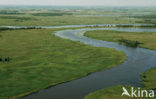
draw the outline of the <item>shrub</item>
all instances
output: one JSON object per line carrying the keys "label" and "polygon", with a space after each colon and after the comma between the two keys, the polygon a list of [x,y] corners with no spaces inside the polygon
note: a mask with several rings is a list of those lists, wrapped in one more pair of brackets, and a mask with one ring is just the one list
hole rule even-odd
{"label": "shrub", "polygon": [[128,40],[124,39],[119,39],[121,40],[118,40],[120,44],[123,44],[127,46],[134,47],[138,47],[139,44],[144,44],[137,41]]}

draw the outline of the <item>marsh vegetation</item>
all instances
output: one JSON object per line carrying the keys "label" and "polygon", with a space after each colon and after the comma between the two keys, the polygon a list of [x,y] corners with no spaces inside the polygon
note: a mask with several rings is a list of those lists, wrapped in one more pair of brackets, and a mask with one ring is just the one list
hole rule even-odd
{"label": "marsh vegetation", "polygon": [[142,24],[155,22],[155,16],[154,12],[156,11],[154,7],[148,8],[139,8],[135,7],[131,8],[127,7],[120,8],[120,7],[109,8],[109,7],[100,8],[78,7],[53,7],[37,7],[35,8],[30,6],[29,8],[25,7],[15,8],[17,7],[7,7],[5,8],[1,7],[0,10],[0,25],[4,25],[21,26],[34,26],[38,25],[39,26],[66,25],[75,25],[93,24],[136,24],[134,23]]}
{"label": "marsh vegetation", "polygon": [[85,37],[86,36],[93,38],[107,41],[116,42],[129,46],[136,47],[141,47],[151,49],[156,50],[156,45],[155,47],[156,41],[156,33],[154,32],[127,32],[117,31],[109,30],[105,30],[103,31],[89,31],[85,33]]}
{"label": "marsh vegetation", "polygon": [[140,43],[141,44],[144,44],[137,41],[134,41],[121,38],[122,39],[117,40],[119,41],[119,44],[123,44],[127,46],[134,47],[138,47]]}
{"label": "marsh vegetation", "polygon": [[[39,27],[33,27],[36,26],[45,26],[68,25],[73,25],[96,24],[142,24],[149,23],[156,24],[155,16],[156,9],[155,7],[145,8],[139,8],[135,7],[131,8],[127,7],[120,8],[116,7],[112,8],[107,7],[103,8],[73,7],[34,7],[28,6],[30,7],[0,7],[0,26],[31,26],[18,29],[13,29],[2,27],[0,27],[0,82],[0,98],[11,98],[20,97],[37,91],[44,88],[75,79],[88,75],[90,73],[98,71],[107,69],[122,63],[126,58],[123,52],[108,48],[99,48],[88,45],[85,45],[79,42],[74,42],[66,39],[62,39],[50,34],[63,29],[43,29]],[[93,38],[107,41],[120,42],[129,46],[137,47],[142,47],[156,50],[156,33],[141,32],[141,33],[136,32],[102,31],[90,31],[85,34],[86,35]],[[155,83],[153,77],[150,79],[147,73],[144,79],[143,77],[145,87],[152,83]],[[116,90],[119,87],[116,87],[109,90],[118,93]],[[155,74],[155,71],[150,71],[149,75]],[[110,97],[110,93],[106,94],[106,97]],[[105,94],[100,91],[100,95]],[[98,27],[98,25],[94,25],[93,27]],[[124,26],[129,28],[129,25]],[[86,28],[92,28],[91,26]],[[4,62],[5,60],[10,62]]]}
{"label": "marsh vegetation", "polygon": [[12,60],[6,64],[6,62],[0,62],[0,82],[1,80],[0,87],[0,97],[9,98],[17,97],[26,95],[41,89],[51,86],[64,82],[79,78],[88,74],[94,72],[107,69],[112,67],[123,62],[126,58],[123,52],[117,51],[113,49],[107,48],[98,48],[83,44],[78,42],[74,42],[66,39],[62,39],[51,34],[58,30],[64,30],[62,29],[22,29],[18,30],[7,30],[1,32],[2,38],[0,38],[0,45],[4,47],[0,47],[0,57],[10,56]]}

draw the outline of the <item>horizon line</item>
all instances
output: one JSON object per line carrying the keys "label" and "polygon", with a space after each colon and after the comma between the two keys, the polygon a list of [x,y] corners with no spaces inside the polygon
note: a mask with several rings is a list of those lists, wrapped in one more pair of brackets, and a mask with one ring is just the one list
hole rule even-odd
{"label": "horizon line", "polygon": [[31,4],[33,5],[29,4],[0,4],[0,6],[62,6],[66,7],[70,6],[75,7],[156,7],[156,5],[146,5],[148,6],[144,5],[37,5]]}

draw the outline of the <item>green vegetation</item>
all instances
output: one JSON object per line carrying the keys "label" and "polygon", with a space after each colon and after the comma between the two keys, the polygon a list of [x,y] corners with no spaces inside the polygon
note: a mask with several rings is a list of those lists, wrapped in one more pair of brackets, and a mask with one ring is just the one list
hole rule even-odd
{"label": "green vegetation", "polygon": [[35,13],[31,15],[38,16],[59,16],[68,15],[72,15],[72,13]]}
{"label": "green vegetation", "polygon": [[[150,22],[144,22],[148,20],[151,22],[155,22],[155,14],[154,14],[156,10],[155,8],[126,8],[121,8],[117,7],[113,8],[106,7],[102,8],[91,8],[93,9],[83,7],[75,8],[73,7],[61,8],[54,7],[56,8],[50,7],[38,7],[34,8],[29,7],[19,8],[14,7],[14,8],[9,7],[7,8],[0,8],[0,25],[23,26],[39,26],[66,25],[94,24],[136,24],[134,23],[142,24],[148,23]],[[149,19],[149,16],[153,17]],[[144,15],[145,17],[142,16]]]}
{"label": "green vegetation", "polygon": [[29,26],[31,27],[27,27],[17,28],[12,28],[4,27],[0,27],[0,33],[1,31],[12,30],[19,30],[23,29],[21,30],[28,29],[41,29],[41,27],[37,27]]}
{"label": "green vegetation", "polygon": [[[123,92],[122,87],[123,86],[115,86],[111,87],[100,90],[94,92],[89,94],[89,95],[84,98],[85,99],[132,99],[129,97],[125,96],[121,96],[122,92]],[[130,89],[130,87],[126,87],[126,89]]]}
{"label": "green vegetation", "polygon": [[25,13],[19,13],[19,11],[17,10],[0,10],[0,15],[21,15]]}
{"label": "green vegetation", "polygon": [[37,20],[37,19],[29,17],[25,17],[17,16],[0,16],[0,19],[14,19],[16,21],[22,21],[33,20]]}
{"label": "green vegetation", "polygon": [[33,18],[33,19],[20,21],[17,21],[17,19],[12,19],[14,18],[10,19],[6,18],[7,19],[1,18],[0,19],[0,25],[4,25],[19,26],[50,26],[67,25],[76,25],[93,24],[113,24],[111,23],[116,24],[126,24],[130,23],[134,24],[135,22],[135,20],[130,22],[126,19],[121,17],[116,20],[116,17],[95,17],[97,16],[91,17],[77,17],[72,15],[56,16],[39,16],[29,15],[25,15],[25,17],[29,17]]}
{"label": "green vegetation", "polygon": [[0,33],[1,31],[10,30],[9,28],[5,27],[0,27]]}
{"label": "green vegetation", "polygon": [[0,27],[0,39],[2,37],[1,32],[7,30],[12,30],[6,27]]}
{"label": "green vegetation", "polygon": [[120,44],[123,44],[127,46],[134,47],[138,47],[139,44],[143,44],[137,41],[128,40],[121,38],[123,39],[118,40]]}
{"label": "green vegetation", "polygon": [[142,83],[146,89],[155,89],[156,91],[156,76],[155,78],[156,72],[156,68],[151,68],[153,69],[149,70],[141,75],[143,82]]}
{"label": "green vegetation", "polygon": [[[116,31],[108,30],[100,31],[102,30],[98,31],[100,30],[96,31],[89,31],[85,33],[85,37],[86,36],[93,38],[102,40],[115,42],[119,42],[119,40],[124,39],[128,40],[128,41],[132,42],[132,46],[134,42],[134,46],[136,43],[141,43],[139,42],[143,43],[138,45],[140,47],[147,48],[151,49],[156,50],[156,33],[152,32],[128,32]],[[137,39],[137,42],[136,41]]]}
{"label": "green vegetation", "polygon": [[154,15],[150,14],[152,15],[148,15],[136,16],[132,16],[132,17],[140,19],[144,19],[141,21],[136,21],[136,23],[150,24],[156,24],[156,15]]}
{"label": "green vegetation", "polygon": [[124,53],[108,48],[98,48],[80,43],[81,42],[75,42],[65,39],[63,39],[51,34],[58,30],[63,30],[61,29],[21,29],[19,30],[8,30],[0,32],[2,36],[0,39],[0,57],[3,59],[7,57],[11,58],[11,61],[7,62],[0,62],[0,98],[11,98],[20,97],[50,86],[51,86],[85,76],[90,73],[102,70],[107,69],[122,63],[125,59]]}
{"label": "green vegetation", "polygon": [[[107,88],[100,90],[97,91],[89,94],[89,95],[84,98],[86,99],[132,99],[129,97],[125,96],[121,96],[122,91],[123,93],[122,86],[112,86],[114,87]],[[143,90],[144,89],[150,89],[148,90],[152,89],[156,89],[156,76],[155,78],[156,72],[156,68],[154,68],[146,72],[141,75],[142,77],[142,81],[143,79],[142,83],[144,86]],[[130,89],[130,87],[126,87],[126,89]],[[144,99],[142,98],[136,98],[139,99]],[[145,99],[147,99],[146,97]]]}
{"label": "green vegetation", "polygon": [[5,58],[1,58],[0,56],[0,62],[10,62],[11,59],[9,57]]}

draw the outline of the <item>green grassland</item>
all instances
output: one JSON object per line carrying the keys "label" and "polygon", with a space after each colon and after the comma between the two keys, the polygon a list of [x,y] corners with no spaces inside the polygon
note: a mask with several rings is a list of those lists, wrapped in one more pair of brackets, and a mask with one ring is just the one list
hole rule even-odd
{"label": "green grassland", "polygon": [[17,97],[26,95],[41,89],[61,83],[82,77],[87,75],[90,73],[110,68],[117,65],[122,63],[126,58],[124,53],[108,48],[98,48],[80,43],[79,42],[75,42],[65,39],[60,38],[51,34],[58,30],[63,30],[61,29],[24,29],[22,30],[10,30],[0,31],[0,36],[1,34],[0,41],[0,56],[2,59],[6,57],[10,57],[12,59],[8,62],[0,62],[0,97],[2,98]]}
{"label": "green grassland", "polygon": [[[138,46],[151,49],[156,50],[156,33],[144,32],[129,32],[113,31],[106,30],[104,31],[89,31],[85,33],[85,36],[91,37],[91,38],[103,40],[107,41],[118,42],[118,40],[122,39],[124,38],[129,40],[136,41],[136,40],[142,43],[144,43]],[[108,99],[106,98],[113,99],[132,99],[129,97],[121,97],[122,90],[122,86],[112,86],[114,87],[107,88],[100,90],[97,91],[89,94],[89,95],[84,98],[86,99]],[[142,74],[141,73],[141,77],[143,81],[141,82],[144,86],[144,89],[156,89],[156,76],[155,78],[156,72],[156,68],[152,68],[152,69]],[[128,86],[127,89],[129,88]]]}
{"label": "green grassland", "polygon": [[155,78],[156,72],[156,68],[152,68],[152,69],[147,71],[141,75],[142,80],[143,80],[142,84],[144,85],[146,89],[156,89],[156,76]]}
{"label": "green grassland", "polygon": [[140,44],[139,47],[141,47],[151,49],[156,50],[156,33],[152,32],[127,32],[107,30],[103,31],[99,30],[101,31],[97,30],[99,31],[89,31],[84,34],[87,36],[93,38],[102,40],[115,42],[119,42],[120,39],[125,39],[134,41],[138,41],[139,42],[144,44]]}
{"label": "green grassland", "polygon": [[[129,97],[125,96],[121,96],[122,92],[123,92],[122,87],[123,86],[115,86],[111,87],[99,90],[89,94],[87,97],[86,95],[84,99],[132,99]],[[130,87],[126,87],[126,89],[130,89]]]}
{"label": "green grassland", "polygon": [[152,23],[154,24],[156,15],[154,13],[156,10],[155,8],[110,8],[96,8],[90,9],[92,8],[50,8],[52,7],[46,8],[41,7],[37,8],[12,8],[2,8],[4,7],[0,8],[0,25],[23,26],[39,26],[66,25],[71,25],[90,24],[133,24],[137,23],[141,24]]}
{"label": "green grassland", "polygon": [[[0,16],[0,24],[1,26],[5,25],[18,26],[49,26],[66,25],[75,25],[92,24],[126,24],[131,23],[131,24],[135,23],[135,20],[129,21],[131,20],[126,19],[121,17],[122,18],[110,17],[95,17],[97,16],[91,17],[76,17],[71,15],[59,16],[37,16],[25,15],[23,16],[8,16],[10,17],[4,16]],[[30,20],[27,20],[28,19]]]}
{"label": "green grassland", "polygon": [[[123,92],[122,87],[123,86],[112,86],[114,87],[107,88],[100,90],[97,91],[89,94],[89,95],[84,98],[85,99],[132,99],[132,98],[125,96],[121,96],[122,92]],[[146,72],[141,75],[143,82],[142,80],[142,84],[145,86],[141,89],[147,89],[145,90],[150,89],[148,90],[152,89],[156,89],[156,76],[155,78],[156,72],[156,68],[152,68],[152,69]],[[130,88],[130,86],[128,86],[125,88],[129,90]],[[139,99],[148,99],[148,98],[136,98]],[[149,99],[152,99],[150,97]],[[137,89],[136,87],[135,89]]]}

